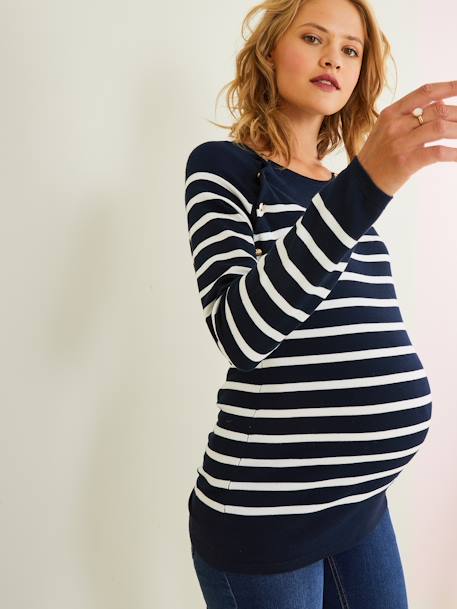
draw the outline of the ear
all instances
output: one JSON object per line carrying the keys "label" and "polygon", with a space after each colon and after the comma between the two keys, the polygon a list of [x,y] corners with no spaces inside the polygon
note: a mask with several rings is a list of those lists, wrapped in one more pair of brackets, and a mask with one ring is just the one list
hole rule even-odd
{"label": "ear", "polygon": [[274,69],[275,68],[271,53],[270,52],[267,56],[267,60],[270,65],[271,65],[272,69]]}

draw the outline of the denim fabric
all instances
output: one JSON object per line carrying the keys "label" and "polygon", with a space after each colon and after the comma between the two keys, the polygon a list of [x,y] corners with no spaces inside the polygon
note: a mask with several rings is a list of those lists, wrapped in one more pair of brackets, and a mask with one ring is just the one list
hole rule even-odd
{"label": "denim fabric", "polygon": [[194,566],[207,609],[408,609],[405,579],[393,526],[388,507],[374,530],[355,546],[341,553],[330,555],[308,566],[287,572],[264,575],[248,575],[219,570],[206,563],[190,544]]}

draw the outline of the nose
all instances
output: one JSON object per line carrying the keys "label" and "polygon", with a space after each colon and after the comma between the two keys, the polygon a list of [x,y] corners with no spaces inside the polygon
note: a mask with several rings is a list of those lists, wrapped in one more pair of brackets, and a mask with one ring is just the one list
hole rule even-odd
{"label": "nose", "polygon": [[336,68],[334,69],[339,69],[340,67],[339,63],[330,59],[324,59],[324,62],[325,66],[329,67],[330,66]]}
{"label": "nose", "polygon": [[340,69],[340,62],[338,58],[338,48],[331,47],[326,49],[323,53],[321,58],[323,63],[326,67],[331,67],[335,69]]}

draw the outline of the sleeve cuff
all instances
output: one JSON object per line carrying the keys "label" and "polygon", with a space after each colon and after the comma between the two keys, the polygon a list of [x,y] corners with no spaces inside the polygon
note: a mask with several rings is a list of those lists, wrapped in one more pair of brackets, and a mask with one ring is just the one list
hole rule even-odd
{"label": "sleeve cuff", "polygon": [[371,202],[383,209],[393,197],[393,196],[386,193],[377,186],[360,162],[356,154],[350,164],[353,166],[353,170],[357,176],[364,193]]}

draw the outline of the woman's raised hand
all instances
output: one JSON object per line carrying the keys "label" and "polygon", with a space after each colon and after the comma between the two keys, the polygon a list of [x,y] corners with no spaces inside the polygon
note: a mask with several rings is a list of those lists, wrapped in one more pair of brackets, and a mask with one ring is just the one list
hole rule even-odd
{"label": "woman's raised hand", "polygon": [[[423,167],[437,162],[450,161],[457,161],[457,148],[439,145],[425,147],[423,144],[445,138],[457,138],[457,106],[446,105],[440,100],[457,95],[457,80],[423,85],[387,107],[380,112],[378,119],[364,145],[357,155],[359,161],[376,185],[387,194],[391,196],[415,173]],[[411,113],[417,106],[423,109],[423,124]]]}

